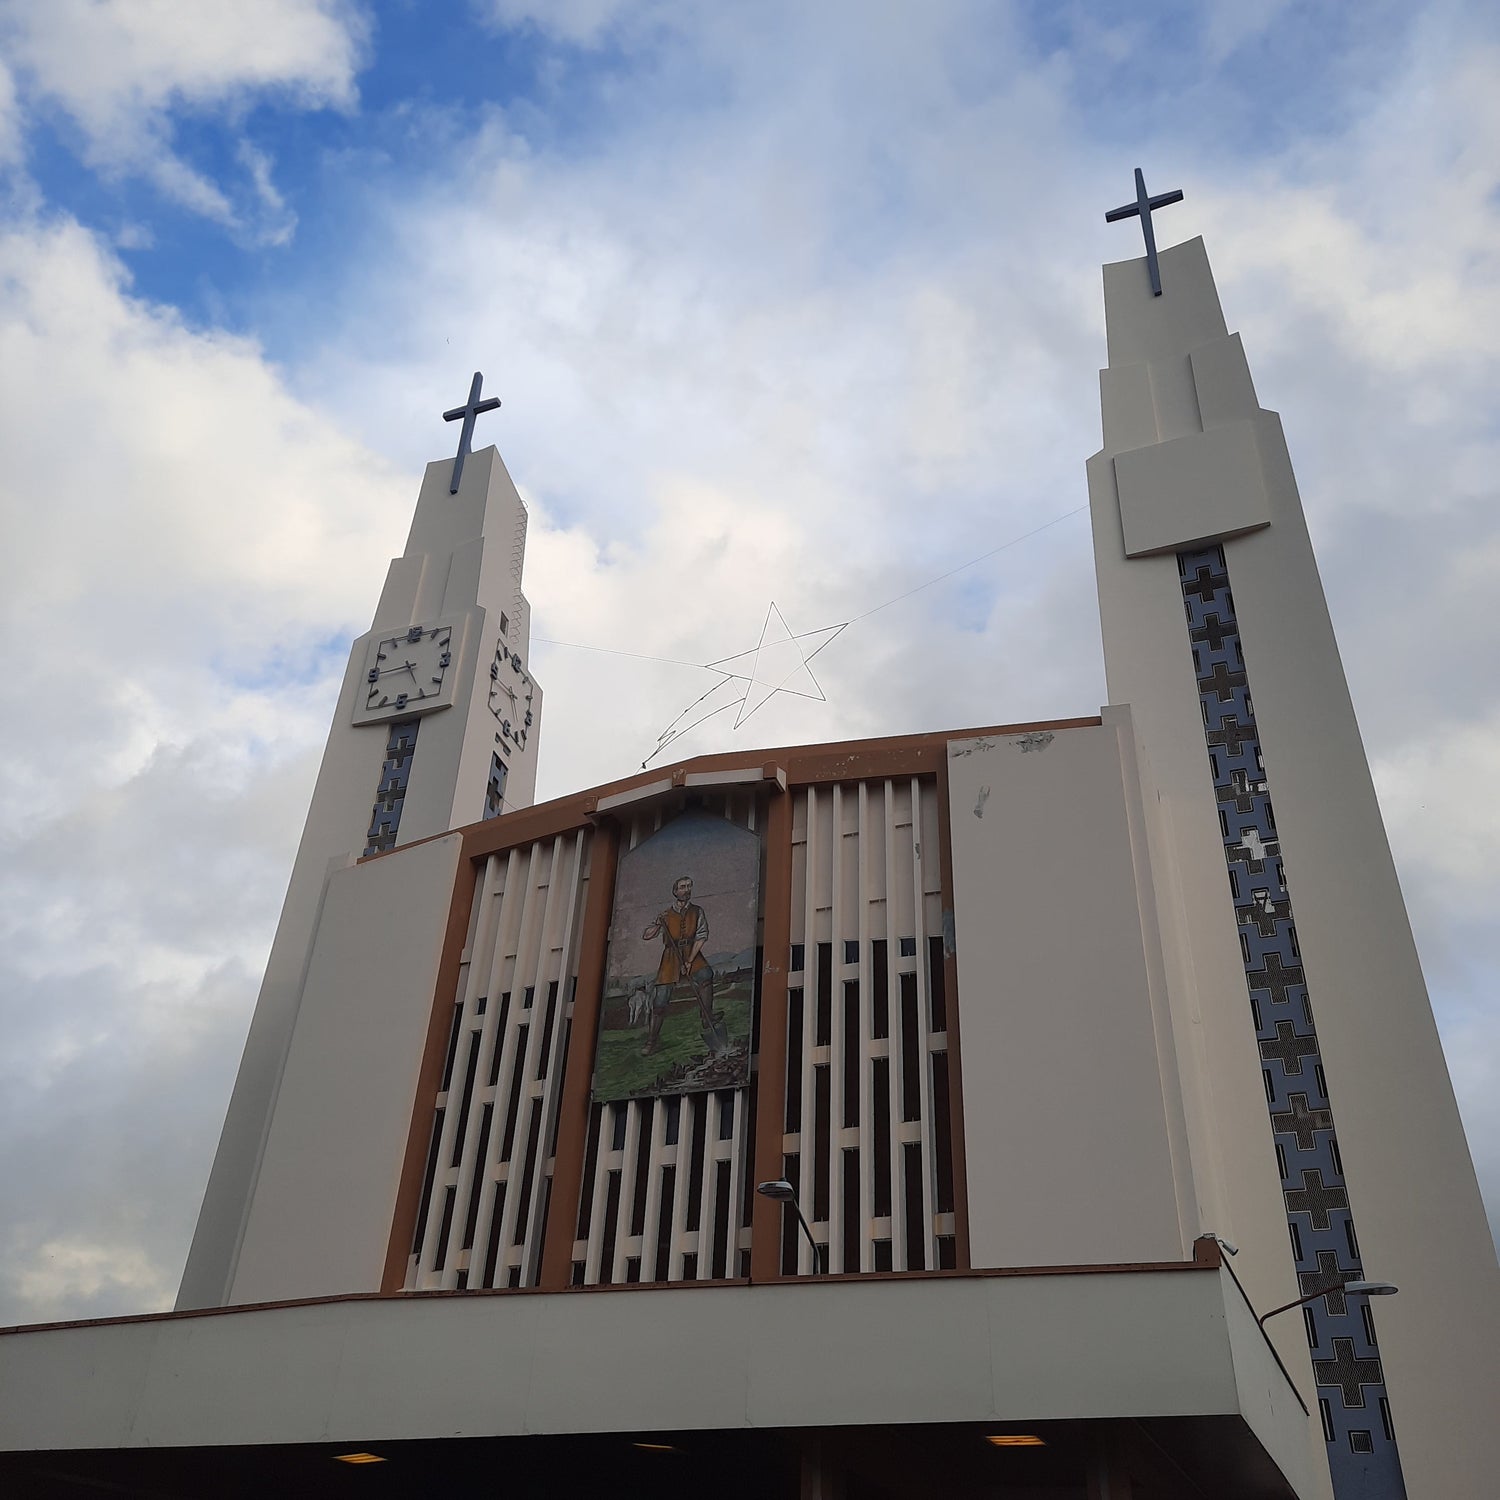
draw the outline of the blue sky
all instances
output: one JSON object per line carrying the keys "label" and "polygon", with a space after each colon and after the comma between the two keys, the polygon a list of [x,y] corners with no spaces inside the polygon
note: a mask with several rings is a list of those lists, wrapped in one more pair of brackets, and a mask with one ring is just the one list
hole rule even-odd
{"label": "blue sky", "polygon": [[[680,742],[677,752],[1092,713],[1105,696],[1086,527],[1082,461],[1098,446],[1099,262],[1138,253],[1138,227],[1103,223],[1141,165],[1152,189],[1187,193],[1157,221],[1163,244],[1202,233],[1265,405],[1281,411],[1443,1035],[1491,1212],[1500,1204],[1499,818],[1485,789],[1500,775],[1500,507],[1494,328],[1500,325],[1500,20],[1479,3],[1348,5],[1271,0],[1149,6],[952,1],[734,6],[699,0],[258,1],[0,0],[0,504],[14,570],[3,619],[34,643],[15,668],[28,726],[0,791],[0,1202],[0,1322],[160,1307],[174,1290],[344,662],[404,536],[423,463],[452,450],[439,413],[462,400],[474,368],[505,405],[482,420],[532,507],[526,583],[537,636],[701,662],[753,646],[772,597],[798,631],[846,620],[1049,522],[1057,525],[846,630],[817,662],[827,703],[777,699],[736,734],[717,721]],[[628,772],[705,684],[699,671],[538,644],[532,663],[546,690],[541,796]],[[685,544],[702,603],[660,605],[660,557]]]}

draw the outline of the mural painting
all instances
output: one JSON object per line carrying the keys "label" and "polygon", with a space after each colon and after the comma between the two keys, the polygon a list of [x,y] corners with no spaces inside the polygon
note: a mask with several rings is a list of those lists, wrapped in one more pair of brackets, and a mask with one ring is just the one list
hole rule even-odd
{"label": "mural painting", "polygon": [[759,836],[720,817],[690,811],[674,820],[619,858],[593,1083],[594,1102],[738,1087],[748,1084],[756,957],[760,847]]}

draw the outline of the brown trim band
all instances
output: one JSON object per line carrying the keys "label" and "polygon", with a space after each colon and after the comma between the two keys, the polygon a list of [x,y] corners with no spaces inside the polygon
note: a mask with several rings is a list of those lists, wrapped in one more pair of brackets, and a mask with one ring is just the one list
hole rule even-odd
{"label": "brown trim band", "polygon": [[[765,851],[766,877],[762,939],[762,973],[759,1018],[759,1047],[755,1080],[755,1135],[752,1162],[756,1183],[783,1176],[782,1145],[786,1103],[787,1003],[787,968],[790,958],[793,797],[783,794],[772,798],[767,814]],[[780,1224],[782,1205],[752,1193],[750,1272],[752,1283],[779,1279],[781,1247]]]}
{"label": "brown trim band", "polygon": [[450,1006],[457,990],[481,862],[472,857],[470,831],[465,831],[433,994],[428,1029],[403,1160],[381,1285],[383,1295],[399,1292],[404,1285],[414,1235],[432,1126],[434,1102],[440,1087],[448,1037]]}
{"label": "brown trim band", "polygon": [[540,1272],[540,1287],[545,1290],[565,1290],[571,1279],[572,1254],[578,1218],[587,1140],[595,1040],[604,983],[608,929],[612,908],[619,841],[618,828],[606,819],[596,828],[590,843],[588,891],[580,940],[579,967],[564,1067],[554,1162]]}
{"label": "brown trim band", "polygon": [[[663,782],[680,783],[693,773],[735,770],[758,772],[768,764],[785,767],[788,786],[906,775],[935,774],[946,755],[949,740],[1099,726],[1102,719],[1094,717],[962,729],[932,733],[708,755],[646,772],[463,828],[466,850],[475,858],[578,828],[592,820],[600,801],[640,787]],[[371,857],[389,857],[400,849]]]}
{"label": "brown trim band", "polygon": [[[0,1327],[0,1336],[160,1322],[356,1302],[409,1302],[447,1298],[516,1297],[560,1294],[546,1287],[515,1288],[506,1287],[358,1293],[90,1319]],[[1115,1274],[1153,1274],[1218,1270],[1222,1261],[1206,1254],[1189,1261],[922,1271],[867,1272],[830,1276],[789,1276],[777,1278],[778,1284],[835,1285],[898,1280],[920,1281]],[[752,1286],[754,1279],[730,1278],[726,1279],[640,1283],[613,1283],[563,1288],[562,1296],[698,1290]]]}
{"label": "brown trim band", "polygon": [[950,940],[954,919],[955,883],[953,864],[950,810],[950,782],[946,757],[938,768],[937,779],[945,1017],[947,1037],[949,1147],[954,1201],[956,1266],[961,1269],[970,1265],[969,1211],[963,1102],[963,1061],[960,1030],[960,1002],[956,951]]}

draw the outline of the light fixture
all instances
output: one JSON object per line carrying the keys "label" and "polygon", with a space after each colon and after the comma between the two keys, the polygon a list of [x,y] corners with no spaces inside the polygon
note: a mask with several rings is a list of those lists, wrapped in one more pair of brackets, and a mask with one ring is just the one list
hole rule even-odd
{"label": "light fixture", "polygon": [[1400,1289],[1392,1283],[1355,1279],[1336,1282],[1274,1309],[1258,1317],[1257,1322],[1262,1329],[1268,1319],[1280,1313],[1331,1294],[1361,1294],[1369,1296],[1395,1295]]}
{"label": "light fixture", "polygon": [[673,1445],[669,1444],[636,1441],[631,1444],[636,1449],[649,1452],[674,1453],[682,1451]]}
{"label": "light fixture", "polygon": [[756,1186],[757,1193],[773,1201],[792,1205],[813,1252],[815,1269],[825,1273],[827,1268],[823,1247],[814,1239],[811,1229],[800,1207],[793,1184],[784,1178],[762,1182]]}
{"label": "light fixture", "polygon": [[996,1447],[1024,1447],[1045,1446],[1045,1440],[1035,1434],[992,1434],[986,1436],[985,1441]]}
{"label": "light fixture", "polygon": [[352,1464],[368,1464],[388,1461],[381,1456],[367,1452],[356,1452],[347,1454],[333,1455],[336,1461]]}

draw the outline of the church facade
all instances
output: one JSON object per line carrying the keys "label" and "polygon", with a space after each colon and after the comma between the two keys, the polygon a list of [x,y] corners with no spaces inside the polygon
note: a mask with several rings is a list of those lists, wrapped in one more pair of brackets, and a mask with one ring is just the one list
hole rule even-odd
{"label": "church facade", "polygon": [[1239,339],[1227,331],[1200,240],[1161,253],[1105,268],[1109,362],[1101,377],[1105,447],[1088,464],[1110,706],[1076,719],[709,755],[531,806],[542,696],[527,667],[523,508],[493,448],[428,469],[410,539],[351,663],[175,1313],[0,1335],[0,1472],[42,1494],[100,1482],[130,1492],[426,1493],[484,1480],[528,1493],[1067,1497],[1484,1497],[1495,1490],[1479,1439],[1496,1400],[1496,1263],[1276,416],[1259,406]]}

